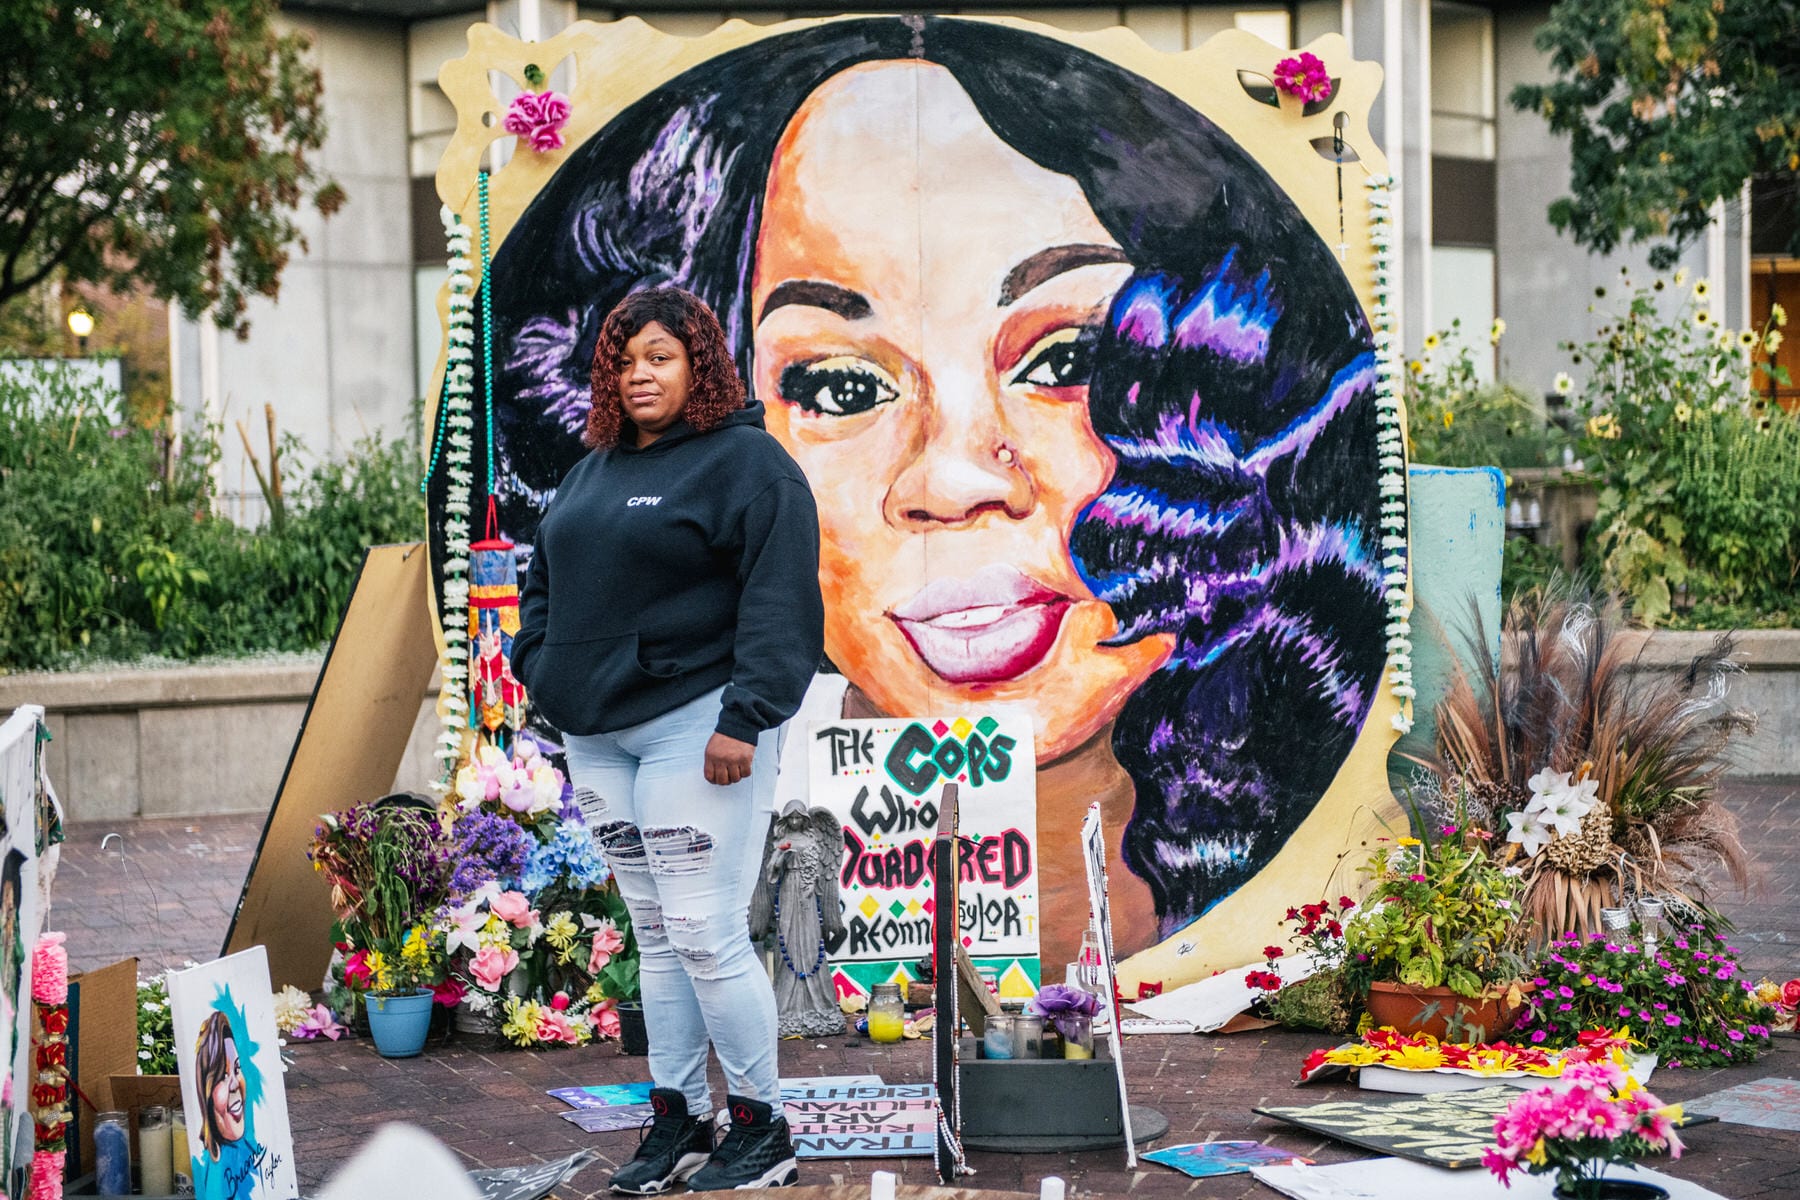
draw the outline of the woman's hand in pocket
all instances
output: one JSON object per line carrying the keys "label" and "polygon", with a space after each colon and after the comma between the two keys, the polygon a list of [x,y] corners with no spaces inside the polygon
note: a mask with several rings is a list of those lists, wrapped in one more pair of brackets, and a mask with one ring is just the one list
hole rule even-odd
{"label": "woman's hand in pocket", "polygon": [[750,777],[756,748],[754,744],[744,742],[715,731],[706,746],[704,760],[704,775],[709,783],[722,786],[734,784]]}

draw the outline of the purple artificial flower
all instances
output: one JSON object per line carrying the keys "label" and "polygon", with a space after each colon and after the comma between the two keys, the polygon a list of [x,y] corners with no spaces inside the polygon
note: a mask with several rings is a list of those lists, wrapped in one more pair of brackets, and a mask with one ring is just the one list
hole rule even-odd
{"label": "purple artificial flower", "polygon": [[1278,89],[1305,102],[1316,102],[1328,98],[1332,91],[1332,81],[1322,61],[1310,52],[1303,53],[1281,60],[1275,67],[1273,81]]}

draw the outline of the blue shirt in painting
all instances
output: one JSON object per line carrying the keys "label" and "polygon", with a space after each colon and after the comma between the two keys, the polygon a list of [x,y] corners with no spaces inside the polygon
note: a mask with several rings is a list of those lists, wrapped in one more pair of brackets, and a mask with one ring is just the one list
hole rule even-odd
{"label": "blue shirt in painting", "polygon": [[266,1151],[247,1137],[221,1145],[220,1157],[216,1161],[204,1153],[193,1158],[196,1200],[252,1200],[261,1175],[260,1168]]}

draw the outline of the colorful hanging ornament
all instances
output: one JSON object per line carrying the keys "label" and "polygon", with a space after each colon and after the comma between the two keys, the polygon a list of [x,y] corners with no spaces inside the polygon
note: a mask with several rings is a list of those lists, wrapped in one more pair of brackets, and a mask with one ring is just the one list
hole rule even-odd
{"label": "colorful hanging ornament", "polygon": [[35,1140],[29,1188],[30,1200],[61,1200],[70,1116],[68,1052],[68,964],[64,933],[50,932],[41,935],[31,955],[31,1003],[33,1007],[30,1095],[30,1106],[35,1126]]}
{"label": "colorful hanging ornament", "polygon": [[487,537],[470,547],[469,637],[470,645],[469,682],[469,724],[504,751],[512,734],[523,728],[525,717],[525,690],[510,670],[512,641],[520,628],[519,597],[513,543],[496,533],[491,498]]}

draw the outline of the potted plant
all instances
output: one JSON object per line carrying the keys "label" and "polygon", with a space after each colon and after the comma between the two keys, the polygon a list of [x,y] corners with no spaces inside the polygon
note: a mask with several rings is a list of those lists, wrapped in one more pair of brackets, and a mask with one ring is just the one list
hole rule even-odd
{"label": "potted plant", "polygon": [[1590,1061],[1565,1069],[1558,1086],[1543,1087],[1517,1098],[1495,1121],[1496,1146],[1484,1153],[1483,1164],[1505,1184],[1512,1173],[1557,1174],[1554,1195],[1562,1200],[1619,1200],[1668,1196],[1667,1190],[1647,1181],[1605,1177],[1606,1167],[1665,1150],[1679,1158],[1683,1146],[1674,1126],[1683,1118],[1680,1106],[1665,1106],[1613,1061]]}
{"label": "potted plant", "polygon": [[1420,834],[1381,844],[1361,870],[1374,882],[1360,912],[1345,925],[1346,972],[1352,984],[1366,991],[1365,1003],[1375,1024],[1413,1033],[1424,1032],[1442,1040],[1482,1042],[1506,1030],[1524,997],[1519,948],[1522,937],[1516,905],[1520,879],[1493,860],[1487,831],[1449,823],[1434,829],[1421,823]]}
{"label": "potted plant", "polygon": [[338,919],[333,934],[338,953],[333,970],[335,995],[354,1011],[360,998],[381,1053],[392,1058],[414,1055],[421,1051],[431,1016],[431,1006],[446,978],[444,937],[435,927],[450,896],[453,865],[438,821],[435,803],[426,797],[402,793],[322,818],[308,856],[328,882]]}

